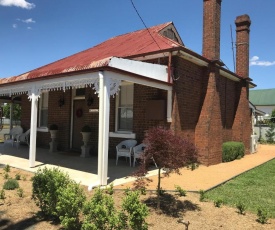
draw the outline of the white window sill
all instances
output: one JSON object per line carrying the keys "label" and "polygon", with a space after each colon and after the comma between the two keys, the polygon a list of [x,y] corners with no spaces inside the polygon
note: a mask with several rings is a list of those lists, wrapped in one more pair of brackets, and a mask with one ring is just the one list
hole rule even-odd
{"label": "white window sill", "polygon": [[40,132],[49,132],[49,131],[48,127],[37,127],[37,131]]}
{"label": "white window sill", "polygon": [[136,138],[136,134],[134,133],[128,133],[114,132],[109,132],[109,137],[125,138],[135,139]]}

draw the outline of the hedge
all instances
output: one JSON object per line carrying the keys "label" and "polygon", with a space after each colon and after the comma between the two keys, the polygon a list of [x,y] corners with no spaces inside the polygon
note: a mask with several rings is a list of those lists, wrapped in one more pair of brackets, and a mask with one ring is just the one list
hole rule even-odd
{"label": "hedge", "polygon": [[233,161],[233,160],[242,158],[244,156],[245,150],[244,144],[241,142],[224,142],[222,146],[222,162],[226,162]]}

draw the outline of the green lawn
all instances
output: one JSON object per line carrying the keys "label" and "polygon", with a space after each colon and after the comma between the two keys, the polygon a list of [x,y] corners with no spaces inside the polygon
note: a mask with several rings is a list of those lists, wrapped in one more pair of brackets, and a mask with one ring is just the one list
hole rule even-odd
{"label": "green lawn", "polygon": [[[224,203],[234,207],[240,202],[244,203],[246,206],[246,210],[256,213],[258,208],[263,208],[267,209],[270,217],[275,218],[275,159],[250,171],[245,173],[226,183],[206,193],[206,198],[210,200],[214,200],[221,199]],[[234,168],[231,169],[234,170]]]}

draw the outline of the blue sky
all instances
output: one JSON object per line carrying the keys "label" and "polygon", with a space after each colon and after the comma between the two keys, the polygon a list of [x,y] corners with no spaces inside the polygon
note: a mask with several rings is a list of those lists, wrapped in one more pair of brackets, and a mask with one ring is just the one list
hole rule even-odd
{"label": "blue sky", "polygon": [[[47,64],[93,46],[115,36],[144,28],[132,5],[130,0],[83,0],[79,1],[73,0],[0,0],[0,78],[18,75],[33,69]],[[252,0],[222,0],[221,34],[221,60],[233,71],[233,61],[230,26],[232,26],[233,38],[235,42],[235,20],[237,15],[248,14],[252,22],[250,36],[250,76],[257,85],[256,89],[275,88],[275,48],[274,44],[275,34],[275,16],[274,12],[275,6],[275,0],[256,1]],[[148,27],[167,22],[173,21],[186,47],[200,54],[202,49],[202,20],[203,0],[133,0],[136,7]]]}

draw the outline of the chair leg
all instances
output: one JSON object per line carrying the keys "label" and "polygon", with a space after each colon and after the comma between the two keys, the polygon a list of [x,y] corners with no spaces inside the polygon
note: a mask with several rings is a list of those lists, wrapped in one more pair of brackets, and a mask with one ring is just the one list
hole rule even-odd
{"label": "chair leg", "polygon": [[130,166],[131,168],[131,155],[129,158]]}

